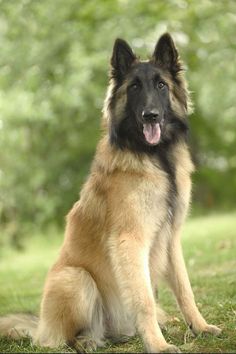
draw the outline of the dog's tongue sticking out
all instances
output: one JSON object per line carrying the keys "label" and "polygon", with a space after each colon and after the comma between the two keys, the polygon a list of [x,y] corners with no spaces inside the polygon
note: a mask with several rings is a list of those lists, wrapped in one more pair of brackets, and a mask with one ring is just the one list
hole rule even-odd
{"label": "dog's tongue sticking out", "polygon": [[159,123],[152,124],[148,123],[144,124],[143,125],[143,131],[146,141],[150,144],[154,145],[158,144],[159,141],[161,136],[161,131]]}

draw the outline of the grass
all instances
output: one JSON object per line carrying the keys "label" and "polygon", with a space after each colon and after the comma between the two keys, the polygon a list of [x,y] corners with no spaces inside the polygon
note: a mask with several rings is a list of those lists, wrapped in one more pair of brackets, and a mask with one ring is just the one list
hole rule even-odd
{"label": "grass", "polygon": [[[236,213],[193,218],[186,223],[183,234],[183,245],[185,257],[196,300],[201,311],[209,323],[215,324],[222,328],[223,332],[220,337],[205,336],[201,335],[195,338],[191,337],[188,332],[171,294],[164,286],[160,290],[160,302],[162,306],[171,316],[171,320],[167,325],[164,335],[168,341],[179,346],[182,352],[231,353],[236,353]],[[19,312],[29,312],[38,313],[40,297],[46,272],[56,257],[62,237],[55,236],[50,233],[50,237],[42,236],[43,237],[33,236],[24,251],[20,253],[9,249],[1,250],[0,269],[0,314]],[[52,352],[52,350],[33,346],[28,338],[20,341],[15,341],[0,337],[0,352],[28,353],[37,352]],[[126,344],[118,345],[107,344],[102,352],[142,352],[143,348],[139,338],[135,337]],[[73,352],[68,348],[58,348],[53,352]]]}

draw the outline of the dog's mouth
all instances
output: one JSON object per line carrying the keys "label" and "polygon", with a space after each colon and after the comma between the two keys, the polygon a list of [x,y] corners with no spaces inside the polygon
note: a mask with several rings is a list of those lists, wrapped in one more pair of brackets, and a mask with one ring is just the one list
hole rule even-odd
{"label": "dog's mouth", "polygon": [[144,123],[143,126],[143,132],[146,142],[151,145],[156,145],[160,142],[161,136],[161,124],[159,123]]}

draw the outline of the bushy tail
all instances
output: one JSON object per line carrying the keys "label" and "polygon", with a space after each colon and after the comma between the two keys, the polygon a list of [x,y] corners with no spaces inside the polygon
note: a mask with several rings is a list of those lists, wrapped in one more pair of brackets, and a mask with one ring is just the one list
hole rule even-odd
{"label": "bushy tail", "polygon": [[28,314],[17,314],[13,315],[8,315],[4,317],[0,317],[0,336],[5,336],[10,337],[14,339],[18,339],[24,337],[34,337],[38,324],[38,320],[39,320],[36,316]]}

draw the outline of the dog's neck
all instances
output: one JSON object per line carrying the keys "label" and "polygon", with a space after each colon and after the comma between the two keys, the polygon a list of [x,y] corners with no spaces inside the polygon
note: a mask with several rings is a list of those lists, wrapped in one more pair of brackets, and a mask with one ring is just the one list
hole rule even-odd
{"label": "dog's neck", "polygon": [[[117,171],[125,172],[130,173],[142,173],[151,172],[155,173],[157,168],[166,172],[163,166],[163,162],[162,158],[158,154],[154,155],[150,155],[145,153],[136,153],[128,149],[121,149],[110,143],[109,133],[105,133],[99,143],[97,147],[96,154],[93,162],[92,169],[98,170],[100,169],[104,172],[108,174]],[[183,160],[181,164],[184,166],[185,170],[187,169],[190,174],[193,170],[193,165],[186,142],[184,140],[178,142],[174,145],[170,149],[166,155],[166,158],[170,157],[172,159],[178,161],[177,157],[181,154]]]}

